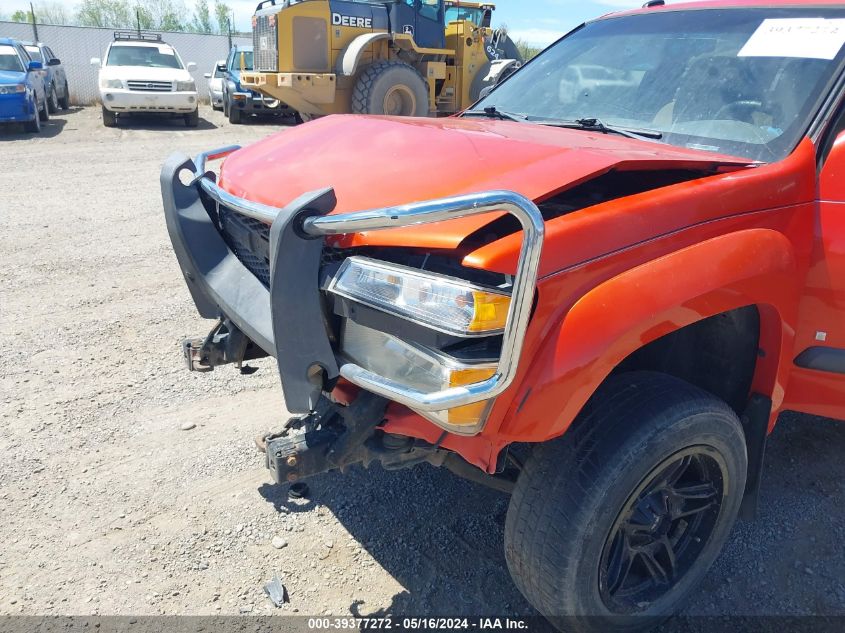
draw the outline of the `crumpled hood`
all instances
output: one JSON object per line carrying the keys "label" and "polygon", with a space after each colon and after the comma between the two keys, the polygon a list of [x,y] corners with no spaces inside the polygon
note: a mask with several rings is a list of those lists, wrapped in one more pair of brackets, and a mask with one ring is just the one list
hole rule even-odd
{"label": "crumpled hood", "polygon": [[[580,182],[613,169],[707,169],[727,165],[745,165],[750,161],[710,153],[604,134],[485,119],[423,119],[344,115],[327,117],[272,136],[230,155],[220,169],[220,186],[234,195],[279,208],[306,192],[333,186],[338,202],[334,213],[345,213],[489,190],[512,190],[538,202]],[[343,246],[398,245],[428,248],[456,248],[463,239],[503,214],[492,213],[435,224],[359,234],[342,240]]]}

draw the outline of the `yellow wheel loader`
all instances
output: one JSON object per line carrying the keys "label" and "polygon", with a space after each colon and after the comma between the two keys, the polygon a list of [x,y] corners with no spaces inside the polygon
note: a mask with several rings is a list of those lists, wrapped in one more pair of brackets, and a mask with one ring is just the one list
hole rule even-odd
{"label": "yellow wheel loader", "polygon": [[241,72],[241,84],[291,106],[303,119],[336,113],[381,114],[405,116],[427,116],[448,115],[463,110],[476,101],[484,88],[496,85],[523,64],[517,48],[504,31],[491,29],[493,4],[447,0],[263,0],[253,16],[254,70]]}

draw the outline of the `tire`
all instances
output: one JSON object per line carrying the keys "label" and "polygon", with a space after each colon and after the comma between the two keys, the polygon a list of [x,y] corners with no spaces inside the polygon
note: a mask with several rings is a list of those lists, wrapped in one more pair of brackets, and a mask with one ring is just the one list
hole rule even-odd
{"label": "tire", "polygon": [[192,113],[186,114],[184,118],[186,127],[191,128],[197,128],[199,123],[199,113],[197,107]]}
{"label": "tire", "polygon": [[102,107],[102,114],[104,127],[113,128],[117,126],[117,114],[108,110],[104,107]]}
{"label": "tire", "polygon": [[[745,486],[747,459],[743,430],[736,415],[723,401],[679,379],[653,372],[633,372],[612,377],[597,391],[565,437],[537,447],[526,462],[509,505],[505,528],[505,555],[512,577],[523,595],[558,628],[582,631],[633,631],[651,627],[674,613],[706,573],[723,546],[737,517]],[[677,549],[673,574],[666,545],[674,540]],[[639,553],[621,557],[623,543]]]}
{"label": "tire", "polygon": [[228,109],[228,115],[227,113],[228,121],[232,124],[242,124],[242,112],[240,109],[229,104]]}
{"label": "tire", "polygon": [[47,95],[46,95],[40,111],[39,115],[42,122],[46,122],[49,121],[50,115]]}
{"label": "tire", "polygon": [[24,125],[25,132],[29,133],[33,133],[37,134],[41,132],[41,121],[39,113],[37,111],[37,96],[36,101],[35,107],[36,113],[32,120],[25,122]]}
{"label": "tire", "polygon": [[425,117],[429,115],[429,101],[428,88],[424,78],[412,67],[400,61],[378,61],[363,69],[354,87],[352,98],[352,109],[354,113],[359,114]]}
{"label": "tire", "polygon": [[48,99],[48,109],[50,114],[55,114],[59,109],[59,102],[55,86],[54,84],[51,88]]}
{"label": "tire", "polygon": [[64,82],[64,88],[63,95],[61,99],[59,99],[59,107],[64,111],[68,110],[70,105],[69,96],[69,88],[67,82]]}

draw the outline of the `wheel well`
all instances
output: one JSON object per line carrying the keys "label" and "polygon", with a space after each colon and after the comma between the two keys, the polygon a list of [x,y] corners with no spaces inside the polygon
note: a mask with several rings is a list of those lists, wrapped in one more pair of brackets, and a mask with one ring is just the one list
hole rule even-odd
{"label": "wheel well", "polygon": [[664,336],[644,346],[630,355],[617,366],[613,373],[640,370],[658,371],[682,379],[711,393],[727,402],[740,415],[747,405],[759,351],[760,329],[760,315],[757,307],[752,305],[719,314],[702,320]]}

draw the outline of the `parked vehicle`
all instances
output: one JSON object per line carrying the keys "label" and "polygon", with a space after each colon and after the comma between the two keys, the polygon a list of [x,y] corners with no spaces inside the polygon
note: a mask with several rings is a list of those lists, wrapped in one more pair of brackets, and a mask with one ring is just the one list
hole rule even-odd
{"label": "parked vehicle", "polygon": [[[684,605],[718,555],[740,512],[752,517],[763,471],[766,438],[785,409],[845,419],[845,3],[825,0],[802,5],[790,0],[718,0],[638,9],[590,21],[551,46],[470,109],[455,118],[326,117],[246,147],[170,157],[161,175],[165,217],[181,270],[201,316],[218,321],[210,335],[183,343],[189,368],[201,371],[269,355],[276,358],[290,420],[260,442],[273,478],[282,485],[322,472],[377,462],[390,470],[426,462],[512,493],[504,534],[505,557],[517,587],[539,611],[565,630],[629,631],[653,625]],[[571,68],[606,68],[613,81],[593,81],[574,94],[560,90]],[[221,159],[217,175],[209,173],[209,161]]]}
{"label": "parked vehicle", "polygon": [[196,64],[192,62],[185,65],[175,49],[163,41],[160,34],[117,31],[114,35],[114,40],[107,49],[103,59],[91,58],[91,64],[99,67],[98,84],[102,107],[103,124],[107,127],[116,127],[119,116],[141,113],[183,117],[187,127],[197,127],[199,121],[198,96],[195,82],[190,73],[196,69]]}
{"label": "parked vehicle", "polygon": [[27,132],[39,133],[41,129],[41,122],[49,120],[48,104],[41,63],[31,59],[18,41],[7,38],[0,38],[0,123],[23,123]]}
{"label": "parked vehicle", "polygon": [[218,60],[215,65],[214,70],[210,73],[205,73],[204,76],[208,81],[208,90],[209,102],[214,110],[223,110],[223,85],[226,69],[226,60]]}
{"label": "parked vehicle", "polygon": [[313,0],[309,2],[283,2],[260,0],[253,17],[253,43],[257,52],[255,70],[243,73],[242,84],[291,106],[304,118],[341,113],[418,116],[455,114],[475,103],[484,89],[499,84],[524,62],[506,29],[491,29],[494,3],[462,0]]}
{"label": "parked vehicle", "polygon": [[67,110],[70,104],[69,88],[65,69],[60,60],[55,54],[50,47],[43,43],[29,42],[21,42],[31,59],[42,63],[50,114],[55,113],[60,109]]}
{"label": "parked vehicle", "polygon": [[231,124],[240,124],[245,116],[257,114],[284,116],[295,116],[295,112],[276,99],[243,87],[241,80],[241,72],[253,70],[253,46],[234,45],[231,49],[225,65],[220,68],[224,71],[223,90],[223,111]]}

